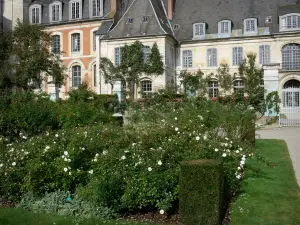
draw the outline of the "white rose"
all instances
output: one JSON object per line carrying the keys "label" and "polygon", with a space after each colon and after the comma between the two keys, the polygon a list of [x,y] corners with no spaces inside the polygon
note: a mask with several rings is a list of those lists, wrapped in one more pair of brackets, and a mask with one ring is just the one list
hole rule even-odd
{"label": "white rose", "polygon": [[60,135],[56,134],[55,133],[55,137],[58,137]]}
{"label": "white rose", "polygon": [[180,129],[176,127],[175,130],[176,131],[178,131]]}
{"label": "white rose", "polygon": [[236,153],[239,153],[239,150],[236,150]]}
{"label": "white rose", "polygon": [[151,166],[150,168],[149,166],[148,171],[151,172],[152,170]]}
{"label": "white rose", "polygon": [[220,150],[216,148],[215,147],[215,152],[218,152]]}
{"label": "white rose", "polygon": [[207,138],[206,134],[205,136],[204,134],[203,139],[206,140]]}
{"label": "white rose", "polygon": [[175,120],[177,120],[177,117],[175,117]]}
{"label": "white rose", "polygon": [[162,215],[165,213],[164,210],[160,210],[159,213]]}
{"label": "white rose", "polygon": [[67,151],[66,151],[64,151],[64,155],[66,155],[67,157],[68,153]]}
{"label": "white rose", "polygon": [[162,161],[160,159],[158,162],[158,165],[162,165]]}
{"label": "white rose", "polygon": [[93,174],[93,170],[89,170],[91,171],[88,171],[88,173]]}
{"label": "white rose", "polygon": [[0,167],[0,168],[4,166],[3,165],[1,162]]}
{"label": "white rose", "polygon": [[121,159],[121,160],[125,160],[126,158],[126,156],[122,156]]}
{"label": "white rose", "polygon": [[225,153],[223,153],[222,156],[225,157],[228,155]]}
{"label": "white rose", "polygon": [[68,168],[64,168],[64,171],[67,172],[68,170]]}
{"label": "white rose", "polygon": [[16,166],[16,162],[14,162],[13,161],[12,166]]}
{"label": "white rose", "polygon": [[197,135],[196,140],[199,141],[200,139],[199,135],[198,137]]}

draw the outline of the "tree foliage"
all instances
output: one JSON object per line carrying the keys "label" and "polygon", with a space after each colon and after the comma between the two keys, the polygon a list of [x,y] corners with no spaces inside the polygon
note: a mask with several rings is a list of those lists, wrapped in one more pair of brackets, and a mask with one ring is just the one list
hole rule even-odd
{"label": "tree foliage", "polygon": [[183,72],[182,70],[179,76],[181,80],[181,84],[182,84],[186,93],[194,93],[197,91],[198,91],[198,95],[203,96],[207,93],[207,86],[208,78],[206,78],[204,77],[204,73],[200,70],[194,73],[191,73],[185,70]]}
{"label": "tree foliage", "polygon": [[51,52],[50,48],[51,44],[51,37],[49,33],[45,32],[41,26],[29,24],[28,22],[22,22],[18,21],[16,26],[11,34],[6,34],[11,37],[9,43],[6,44],[6,40],[1,41],[0,47],[5,46],[3,47],[10,46],[5,56],[10,55],[10,58],[7,63],[9,64],[9,76],[7,77],[1,74],[1,79],[8,78],[10,86],[14,86],[22,90],[29,91],[40,87],[45,77],[52,76],[55,82],[62,84],[64,79],[63,73],[64,69],[62,62],[59,58],[60,56]]}
{"label": "tree foliage", "polygon": [[141,78],[146,75],[161,75],[164,70],[163,62],[156,43],[152,47],[148,58],[145,58],[145,54],[143,52],[144,47],[142,43],[137,41],[130,45],[126,45],[121,48],[121,61],[120,65],[116,66],[107,58],[103,57],[100,63],[100,68],[104,76],[105,82],[109,83],[113,86],[114,80],[120,80],[125,81],[130,92],[130,97],[133,98],[134,94],[135,86],[139,84]]}

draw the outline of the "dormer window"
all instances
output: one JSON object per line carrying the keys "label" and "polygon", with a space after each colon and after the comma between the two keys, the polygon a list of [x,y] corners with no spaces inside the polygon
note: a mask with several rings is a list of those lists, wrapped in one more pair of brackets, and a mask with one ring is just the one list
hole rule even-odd
{"label": "dormer window", "polygon": [[223,20],[219,22],[218,25],[218,36],[221,37],[227,37],[231,36],[231,21],[229,20]]}
{"label": "dormer window", "polygon": [[40,24],[41,22],[41,5],[37,4],[32,4],[34,5],[31,5],[29,9],[30,23],[35,24]]}
{"label": "dormer window", "polygon": [[257,25],[257,19],[255,18],[247,18],[249,19],[245,19],[244,22],[244,34],[256,34],[258,32]]}
{"label": "dormer window", "polygon": [[89,0],[90,10],[90,17],[99,17],[103,16],[103,0]]}
{"label": "dormer window", "polygon": [[132,24],[134,20],[133,18],[127,18],[126,24]]}
{"label": "dormer window", "polygon": [[148,16],[143,16],[142,21],[142,23],[148,23],[150,19],[150,17]]}
{"label": "dormer window", "polygon": [[80,0],[72,0],[71,2],[70,0],[69,6],[69,10],[70,20],[79,19],[81,19],[82,15],[82,1]]}
{"label": "dormer window", "polygon": [[53,3],[51,3],[49,8],[50,22],[57,22],[62,20],[62,3],[57,1]]}
{"label": "dormer window", "polygon": [[280,28],[278,29],[281,31],[285,31],[300,30],[300,14],[294,13],[290,13],[292,14],[289,14],[282,16],[279,17]]}
{"label": "dormer window", "polygon": [[196,38],[201,38],[205,37],[205,27],[206,29],[205,23],[195,23],[197,24],[193,24],[193,37]]}

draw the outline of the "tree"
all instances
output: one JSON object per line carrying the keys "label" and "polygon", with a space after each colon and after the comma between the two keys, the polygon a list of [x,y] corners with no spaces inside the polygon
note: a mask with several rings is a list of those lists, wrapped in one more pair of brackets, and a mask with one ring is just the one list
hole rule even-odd
{"label": "tree", "polygon": [[232,90],[233,78],[231,74],[229,72],[229,65],[225,63],[221,63],[219,69],[218,67],[218,72],[216,76],[219,82],[221,90],[224,92],[224,95]]}
{"label": "tree", "polygon": [[140,78],[145,75],[153,75],[157,76],[162,74],[164,70],[163,66],[162,57],[160,54],[156,42],[151,49],[150,55],[146,59],[146,56],[143,52],[144,47],[141,42],[137,41],[130,45],[126,45],[121,48],[121,62],[119,66],[115,66],[108,58],[101,58],[100,68],[103,73],[104,77],[106,83],[110,83],[113,88],[113,80],[121,80],[126,82],[130,97],[132,99],[134,98],[135,88],[140,82]]}
{"label": "tree", "polygon": [[[11,35],[11,47],[9,65],[10,63],[9,80],[11,86],[15,86],[19,90],[30,91],[36,88],[40,88],[43,81],[47,76],[52,76],[55,82],[62,84],[64,80],[64,68],[60,59],[60,56],[51,52],[50,48],[51,42],[51,37],[49,33],[45,32],[41,26],[37,25],[32,25],[27,22],[22,23],[18,21],[16,26]],[[3,80],[4,75],[1,75]]]}
{"label": "tree", "polygon": [[200,70],[194,73],[187,72],[186,70],[182,71],[181,70],[179,77],[181,79],[181,83],[183,86],[186,93],[195,93],[196,91],[200,92],[198,94],[203,97],[204,97],[207,92],[207,86],[208,78],[206,78],[204,77],[204,73]]}
{"label": "tree", "polygon": [[8,60],[10,57],[12,49],[11,34],[12,33],[9,32],[5,33],[1,33],[0,36],[0,81],[0,89],[9,88],[11,88],[12,85],[10,81],[9,76],[11,70],[9,62],[9,60]]}

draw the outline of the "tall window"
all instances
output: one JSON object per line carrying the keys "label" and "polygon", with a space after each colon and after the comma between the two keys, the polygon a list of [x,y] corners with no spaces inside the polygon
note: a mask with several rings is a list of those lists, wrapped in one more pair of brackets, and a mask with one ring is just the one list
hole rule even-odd
{"label": "tall window", "polygon": [[216,67],[217,65],[217,49],[215,48],[209,48],[211,49],[207,49],[207,66],[210,67]]}
{"label": "tall window", "polygon": [[152,91],[152,82],[148,80],[144,80],[146,81],[142,81],[141,84],[141,89],[142,97],[146,97],[150,95],[151,95]]}
{"label": "tall window", "polygon": [[93,51],[96,51],[96,31],[94,31],[93,34]]}
{"label": "tall window", "polygon": [[144,63],[148,63],[151,51],[150,46],[143,46],[143,55]]}
{"label": "tall window", "polygon": [[250,33],[257,33],[257,19],[253,18],[249,19],[245,19],[244,22],[244,32],[245,34]]}
{"label": "tall window", "polygon": [[194,38],[199,37],[204,37],[205,35],[205,23],[195,23],[197,24],[193,24],[193,34]]}
{"label": "tall window", "polygon": [[72,87],[74,87],[78,88],[81,84],[81,67],[79,66],[73,66],[72,69]]}
{"label": "tall window", "polygon": [[51,39],[52,48],[52,52],[56,54],[59,54],[60,52],[60,36],[58,35],[54,35],[51,37],[52,41]]}
{"label": "tall window", "polygon": [[237,66],[243,63],[243,47],[234,47],[233,50],[233,55],[232,53],[233,61],[233,66]]}
{"label": "tall window", "polygon": [[245,89],[244,84],[245,83],[241,80],[235,80],[234,83],[234,94],[237,96],[242,96],[240,97],[244,96]]}
{"label": "tall window", "polygon": [[100,0],[90,0],[91,10],[91,17],[97,17],[102,16],[102,3],[101,5],[102,1]]}
{"label": "tall window", "polygon": [[268,45],[262,45],[260,46],[259,47],[259,63],[263,65],[265,64],[269,64],[270,62],[270,46]]}
{"label": "tall window", "polygon": [[219,93],[219,88],[218,81],[209,81],[208,84],[208,93],[210,98],[214,98],[218,97]]}
{"label": "tall window", "polygon": [[35,4],[31,6],[30,7],[30,22],[33,24],[40,24],[41,22],[41,5]]}
{"label": "tall window", "polygon": [[71,35],[72,51],[73,52],[80,52],[80,35],[79,33],[75,33]]}
{"label": "tall window", "polygon": [[300,45],[298,44],[287,44],[289,45],[285,45],[282,49],[282,69],[287,70],[300,70]]}
{"label": "tall window", "polygon": [[182,58],[183,68],[191,68],[193,65],[192,60],[193,62],[192,51],[190,50],[184,50],[182,53]]}
{"label": "tall window", "polygon": [[300,28],[300,14],[292,13],[293,14],[289,14],[282,16],[280,16],[280,31],[297,30],[299,30]]}
{"label": "tall window", "polygon": [[50,22],[56,22],[61,20],[62,14],[61,10],[62,6],[61,2],[55,2],[52,4],[50,4],[50,13],[49,11],[50,18]]}
{"label": "tall window", "polygon": [[116,49],[115,47],[115,66],[120,66],[121,64],[121,47],[117,47]]}
{"label": "tall window", "polygon": [[79,0],[73,0],[69,3],[70,5],[70,19],[80,19],[81,17],[81,1]]}
{"label": "tall window", "polygon": [[93,67],[93,73],[94,83],[94,87],[98,86],[97,85],[97,73],[96,64],[94,64]]}

